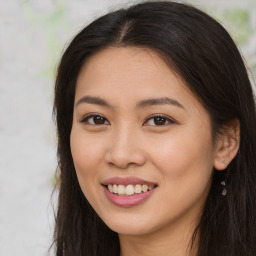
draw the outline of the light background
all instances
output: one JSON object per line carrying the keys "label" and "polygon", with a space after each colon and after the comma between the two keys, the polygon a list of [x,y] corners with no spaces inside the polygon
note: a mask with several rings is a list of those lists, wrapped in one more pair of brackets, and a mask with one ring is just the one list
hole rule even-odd
{"label": "light background", "polygon": [[[0,0],[0,255],[11,256],[34,256],[47,255],[47,250],[50,244],[53,227],[53,214],[50,200],[54,182],[54,174],[56,166],[56,143],[54,127],[52,119],[53,87],[56,66],[63,49],[75,34],[86,24],[93,19],[109,11],[135,1],[107,0],[65,0],[61,1],[53,0]],[[204,10],[218,19],[228,30],[234,38],[242,52],[252,73],[256,76],[256,0],[192,0],[188,2]]]}

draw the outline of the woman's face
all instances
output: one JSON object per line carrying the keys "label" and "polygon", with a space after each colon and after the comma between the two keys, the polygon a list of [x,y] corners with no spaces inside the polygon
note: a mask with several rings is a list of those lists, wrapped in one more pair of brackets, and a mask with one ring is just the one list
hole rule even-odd
{"label": "woman's face", "polygon": [[159,231],[165,229],[171,229],[179,223],[190,225],[196,222],[202,210],[209,190],[215,154],[213,145],[210,118],[207,112],[178,75],[171,71],[153,50],[128,47],[124,48],[110,47],[92,56],[82,68],[78,78],[75,96],[72,131],[70,139],[72,155],[78,179],[82,190],[86,198],[103,221],[113,230],[121,234],[140,235]]}

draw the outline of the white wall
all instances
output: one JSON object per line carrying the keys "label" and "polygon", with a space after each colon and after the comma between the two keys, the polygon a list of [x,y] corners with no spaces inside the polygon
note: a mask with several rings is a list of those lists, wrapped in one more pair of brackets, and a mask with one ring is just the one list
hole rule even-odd
{"label": "white wall", "polygon": [[[0,7],[0,255],[12,256],[45,255],[50,244],[53,217],[50,202],[50,198],[53,187],[56,164],[56,151],[54,131],[54,127],[51,117],[53,94],[54,72],[59,57],[64,46],[77,31],[86,23],[93,18],[127,2],[131,3],[133,1],[104,0],[75,0],[71,1],[35,0],[20,1],[16,0],[0,0]],[[234,35],[250,66],[255,72],[256,68],[256,0],[224,0],[198,1],[194,0],[190,2],[221,19],[223,23]],[[234,15],[241,18],[241,23],[236,24],[237,20]]]}

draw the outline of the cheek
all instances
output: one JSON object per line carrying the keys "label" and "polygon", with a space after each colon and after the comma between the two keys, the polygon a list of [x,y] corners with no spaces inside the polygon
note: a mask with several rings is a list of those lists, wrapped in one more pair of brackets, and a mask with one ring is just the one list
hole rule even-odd
{"label": "cheek", "polygon": [[102,159],[102,154],[103,150],[102,145],[103,144],[95,142],[92,136],[85,136],[83,132],[79,131],[79,129],[74,128],[71,132],[70,140],[71,152],[78,180],[82,190],[87,198],[91,196],[88,195],[98,186],[97,171],[101,168],[97,168],[101,163],[100,159]]}
{"label": "cheek", "polygon": [[86,135],[82,130],[81,132],[79,128],[74,128],[71,132],[70,141],[71,151],[74,163],[76,167],[80,170],[84,169],[84,171],[89,170],[96,164],[100,162],[99,160],[102,159],[103,149],[103,143],[99,143],[99,139],[94,136]]}
{"label": "cheek", "polygon": [[213,165],[213,155],[211,145],[211,134],[207,131],[199,136],[195,130],[191,129],[190,132],[186,132],[178,134],[172,134],[158,142],[151,143],[151,149],[150,153],[152,162],[162,174],[166,185],[171,183],[172,187],[178,190],[184,188],[184,190],[193,189],[193,186],[201,188],[210,182],[209,181],[211,176]]}
{"label": "cheek", "polygon": [[185,136],[174,136],[167,139],[160,145],[155,145],[151,147],[151,161],[162,177],[160,187],[161,185],[161,199],[158,204],[158,212],[161,212],[163,216],[161,218],[166,220],[173,219],[183,214],[190,212],[197,216],[201,210],[208,194],[211,182],[212,166],[212,154],[210,146],[209,147],[211,140],[208,140],[208,136],[201,139],[195,140]]}

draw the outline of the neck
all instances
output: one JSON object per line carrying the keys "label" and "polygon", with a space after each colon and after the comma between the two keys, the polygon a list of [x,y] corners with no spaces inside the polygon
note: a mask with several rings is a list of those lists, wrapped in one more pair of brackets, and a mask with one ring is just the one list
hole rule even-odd
{"label": "neck", "polygon": [[195,249],[197,241],[194,243],[192,252],[190,249],[191,247],[191,242],[193,233],[195,229],[196,225],[186,225],[188,224],[183,222],[181,226],[171,227],[166,226],[166,227],[159,230],[154,231],[149,234],[135,235],[131,235],[119,234],[121,252],[120,256],[156,256],[154,255],[163,256],[169,256],[167,255],[176,256],[196,256]]}

